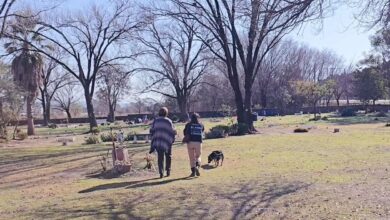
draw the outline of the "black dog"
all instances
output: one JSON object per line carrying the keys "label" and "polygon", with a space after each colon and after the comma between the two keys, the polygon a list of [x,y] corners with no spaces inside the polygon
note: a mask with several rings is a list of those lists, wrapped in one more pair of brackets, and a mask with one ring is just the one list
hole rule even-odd
{"label": "black dog", "polygon": [[219,162],[221,161],[221,166],[222,166],[224,158],[224,156],[222,152],[223,151],[213,151],[208,157],[208,163],[212,163],[210,162],[214,161],[215,166],[219,166]]}

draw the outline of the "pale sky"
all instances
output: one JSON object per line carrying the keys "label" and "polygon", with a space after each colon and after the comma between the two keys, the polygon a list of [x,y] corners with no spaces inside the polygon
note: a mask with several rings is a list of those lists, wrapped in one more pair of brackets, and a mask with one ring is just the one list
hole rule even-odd
{"label": "pale sky", "polygon": [[318,25],[308,25],[302,30],[298,30],[291,34],[291,38],[305,43],[313,47],[324,49],[329,49],[335,51],[337,54],[342,56],[348,64],[352,62],[356,62],[364,57],[364,52],[370,52],[370,44],[369,37],[374,34],[374,30],[368,30],[362,27],[358,28],[358,23],[354,18],[354,14],[356,14],[356,10],[351,9],[346,6],[337,8],[333,15],[327,18],[323,22],[323,28],[318,32]]}
{"label": "pale sky", "polygon": [[[321,49],[328,49],[333,51],[344,58],[347,64],[358,61],[364,56],[364,52],[368,52],[370,48],[369,36],[373,34],[373,31],[368,31],[363,28],[357,28],[358,25],[356,21],[353,17],[354,13],[356,14],[356,10],[348,8],[347,6],[338,7],[334,14],[323,21],[323,28],[318,31],[318,24],[307,24],[304,28],[295,31],[289,35],[290,38],[308,44],[309,46]],[[103,3],[108,0],[31,0],[23,0],[28,3],[35,5],[39,5],[56,2],[64,2],[61,7],[73,9],[83,9],[91,2]]]}

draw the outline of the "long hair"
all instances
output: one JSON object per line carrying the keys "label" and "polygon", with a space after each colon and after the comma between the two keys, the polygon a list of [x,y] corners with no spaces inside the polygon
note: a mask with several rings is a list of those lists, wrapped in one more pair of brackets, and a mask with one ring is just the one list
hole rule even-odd
{"label": "long hair", "polygon": [[199,117],[200,117],[198,113],[195,113],[191,115],[191,123],[194,124],[199,124]]}

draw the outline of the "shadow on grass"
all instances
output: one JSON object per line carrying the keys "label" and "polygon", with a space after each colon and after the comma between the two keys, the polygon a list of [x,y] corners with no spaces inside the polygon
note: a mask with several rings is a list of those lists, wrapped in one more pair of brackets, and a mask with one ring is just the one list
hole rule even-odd
{"label": "shadow on grass", "polygon": [[[307,196],[307,189],[312,185],[303,182],[280,180],[269,182],[261,182],[255,179],[244,183],[235,184],[231,183],[222,185],[218,184],[209,185],[193,190],[184,186],[168,192],[163,191],[150,193],[148,190],[133,190],[130,195],[106,193],[107,194],[86,195],[71,199],[65,199],[63,203],[45,204],[29,213],[28,217],[39,219],[71,219],[75,218],[90,219],[222,219],[288,219],[297,214],[297,210],[293,208],[300,204],[304,204],[299,198],[305,197],[307,205],[312,198],[310,192]],[[133,188],[165,184],[190,178],[184,178],[156,180],[157,178],[152,179],[117,183],[105,184],[81,191],[78,193],[85,193],[108,189],[123,188]],[[155,208],[157,204],[165,204],[150,212],[151,208]],[[181,202],[167,202],[170,200],[176,200]],[[281,206],[280,203],[289,204],[288,206]]]}
{"label": "shadow on grass", "polygon": [[340,125],[348,125],[367,124],[374,124],[385,123],[390,121],[390,117],[378,117],[374,116],[370,115],[372,116],[359,116],[347,117],[343,117],[339,116],[331,117],[326,121],[323,121],[326,123]]}
{"label": "shadow on grass", "polygon": [[142,180],[125,182],[121,182],[105,184],[96,186],[83,190],[79,191],[79,193],[88,193],[96,191],[107,190],[111,189],[124,188],[128,189],[133,188],[138,188],[154,186],[162,185],[178,181],[185,180],[189,180],[193,178],[186,177],[182,177],[182,178],[169,179],[165,179],[155,178]]}
{"label": "shadow on grass", "polygon": [[201,169],[209,170],[217,168],[217,166],[214,166],[209,164],[205,164],[201,166],[203,168]]}

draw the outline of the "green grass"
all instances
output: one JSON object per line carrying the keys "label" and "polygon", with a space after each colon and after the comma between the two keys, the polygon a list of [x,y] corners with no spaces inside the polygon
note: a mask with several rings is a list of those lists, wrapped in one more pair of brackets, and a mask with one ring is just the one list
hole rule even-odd
{"label": "green grass", "polygon": [[[0,148],[0,219],[70,219],[215,219],[385,219],[390,218],[390,190],[389,186],[390,166],[390,129],[376,121],[361,121],[350,125],[329,121],[308,122],[309,116],[286,116],[282,117],[268,117],[265,121],[255,123],[262,134],[204,141],[202,158],[205,163],[209,152],[219,149],[223,151],[226,158],[223,166],[218,168],[206,167],[201,170],[201,178],[187,179],[189,172],[188,156],[185,147],[179,143],[174,146],[173,153],[172,177],[161,179],[155,179],[158,174],[141,170],[146,163],[142,160],[149,147],[143,143],[130,148],[137,172],[125,177],[109,179],[94,178],[89,176],[100,169],[99,156],[106,153],[109,145],[76,145],[64,147],[57,146]],[[316,127],[306,134],[295,134],[291,131],[297,126],[311,126]],[[225,119],[220,122],[205,121],[206,127],[227,123]],[[332,133],[334,127],[341,128],[341,133]],[[176,124],[178,131],[182,130],[184,124]]]}

